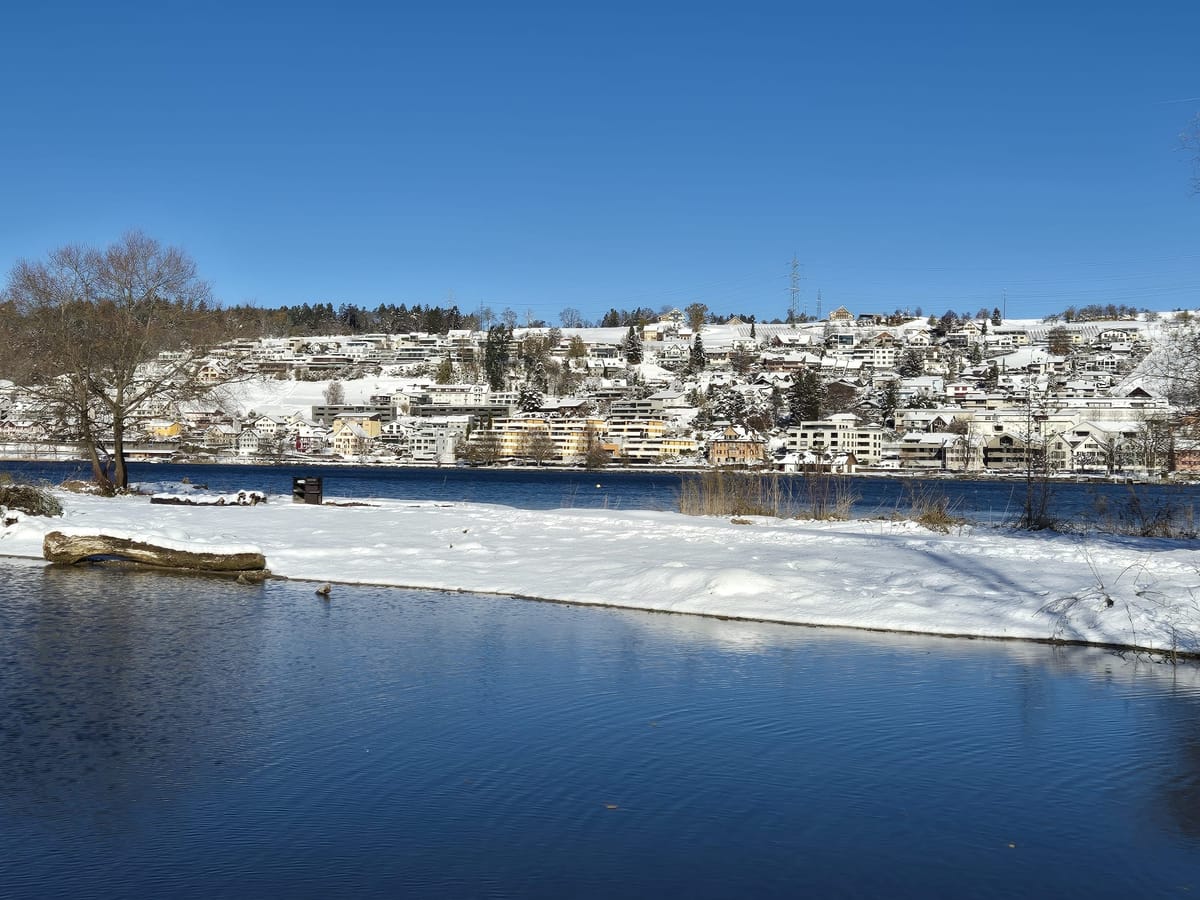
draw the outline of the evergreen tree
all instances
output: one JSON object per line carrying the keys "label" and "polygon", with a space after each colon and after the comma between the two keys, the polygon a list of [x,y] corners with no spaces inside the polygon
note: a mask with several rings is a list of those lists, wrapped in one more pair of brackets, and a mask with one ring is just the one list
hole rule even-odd
{"label": "evergreen tree", "polygon": [[527,385],[521,389],[519,396],[518,405],[521,411],[527,413],[536,412],[541,409],[544,402],[544,394],[531,385]]}
{"label": "evergreen tree", "polygon": [[998,384],[999,373],[995,361],[989,364],[981,383],[983,388],[988,391],[993,391],[997,388]]}
{"label": "evergreen tree", "polygon": [[991,322],[993,326],[1000,326],[1002,323],[1002,316],[999,308],[995,307],[992,312],[991,317]]}
{"label": "evergreen tree", "polygon": [[641,363],[643,359],[643,352],[642,339],[637,333],[635,326],[631,324],[625,337],[622,346],[626,362],[632,365]]}
{"label": "evergreen tree", "polygon": [[886,422],[894,420],[896,410],[900,404],[899,382],[893,380],[885,383],[879,398],[880,411],[882,419]]}
{"label": "evergreen tree", "polygon": [[904,353],[897,368],[898,374],[902,377],[914,377],[922,375],[924,371],[924,360],[923,355],[919,349],[915,347],[909,347]]}
{"label": "evergreen tree", "polygon": [[697,373],[703,370],[706,366],[707,362],[701,337],[698,333],[696,335],[690,352],[687,370],[689,374]]}
{"label": "evergreen tree", "polygon": [[736,424],[743,424],[748,411],[746,398],[742,393],[728,386],[724,386],[712,391],[709,406],[715,419],[727,421]]}
{"label": "evergreen tree", "polygon": [[509,355],[508,345],[511,332],[507,327],[502,324],[491,327],[488,331],[484,349],[484,374],[491,389],[495,391],[501,390],[504,386],[508,369]]}
{"label": "evergreen tree", "polygon": [[795,376],[788,394],[788,405],[792,424],[797,424],[802,421],[812,421],[820,418],[824,390],[819,377],[814,370],[806,370]]}
{"label": "evergreen tree", "polygon": [[773,425],[778,426],[780,422],[781,415],[786,406],[783,392],[779,389],[778,385],[773,384],[771,388],[771,392],[768,403],[771,413]]}

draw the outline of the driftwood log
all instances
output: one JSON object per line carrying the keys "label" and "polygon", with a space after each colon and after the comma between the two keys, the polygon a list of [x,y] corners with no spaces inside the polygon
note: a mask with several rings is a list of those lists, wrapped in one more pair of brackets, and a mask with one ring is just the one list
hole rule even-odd
{"label": "driftwood log", "polygon": [[255,580],[261,580],[267,576],[265,556],[260,552],[236,552],[230,553],[181,550],[128,539],[98,534],[70,535],[57,531],[51,531],[44,536],[43,555],[49,561],[55,563],[74,564],[86,561],[113,561],[127,563],[165,571],[211,574]]}
{"label": "driftwood log", "polygon": [[155,494],[150,497],[150,503],[155,504],[201,506],[251,506],[267,502],[266,494],[259,491],[248,491],[242,490],[235,494],[223,495],[191,495]]}

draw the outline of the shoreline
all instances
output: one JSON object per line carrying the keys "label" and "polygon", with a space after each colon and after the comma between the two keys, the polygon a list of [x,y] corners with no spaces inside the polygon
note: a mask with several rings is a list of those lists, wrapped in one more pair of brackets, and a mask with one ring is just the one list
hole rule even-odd
{"label": "shoreline", "polygon": [[1163,539],[1028,533],[964,526],[942,534],[907,521],[877,519],[842,521],[751,519],[752,528],[725,517],[697,517],[663,511],[584,509],[528,510],[490,504],[376,499],[354,507],[267,502],[254,506],[152,505],[145,495],[102,498],[56,491],[67,513],[61,518],[22,517],[0,531],[0,555],[42,561],[42,536],[65,526],[182,543],[197,551],[252,545],[261,550],[274,577],[295,581],[475,593],[558,603],[697,615],[718,619],[941,636],[1099,646],[1178,657],[1200,655],[1200,567],[1189,544]]}
{"label": "shoreline", "polygon": [[[1034,644],[1055,647],[1080,647],[1149,654],[1154,662],[1169,664],[1176,662],[1200,662],[1200,651],[1170,650],[1135,644],[1098,642],[1085,640],[928,631],[843,624],[839,625],[718,613],[673,610],[627,604],[587,602],[509,591],[490,591],[483,589],[436,587],[430,585],[295,577],[272,573],[253,583],[237,581],[240,586],[257,586],[268,580],[296,584],[325,584],[353,588],[371,588],[427,592],[450,595],[464,594],[575,607],[674,616],[691,616],[721,621],[752,623],[811,629],[919,636],[949,640],[986,641]],[[143,564],[123,562],[117,567],[124,571],[165,577],[226,579],[221,573],[174,570]],[[14,560],[44,567],[81,568],[82,564],[68,565],[35,558],[0,553],[0,560]],[[325,596],[325,602],[337,602]]]}

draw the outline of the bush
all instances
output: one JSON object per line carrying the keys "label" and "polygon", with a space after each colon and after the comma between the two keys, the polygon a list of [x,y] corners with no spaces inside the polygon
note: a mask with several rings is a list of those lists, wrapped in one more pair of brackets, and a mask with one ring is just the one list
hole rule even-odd
{"label": "bush", "polygon": [[932,531],[948,533],[951,528],[966,524],[966,519],[953,511],[950,499],[945,493],[937,491],[926,484],[915,487],[909,484],[909,518]]}
{"label": "bush", "polygon": [[28,515],[49,516],[60,516],[64,513],[61,504],[47,490],[32,485],[13,483],[0,483],[0,507],[22,512]]}

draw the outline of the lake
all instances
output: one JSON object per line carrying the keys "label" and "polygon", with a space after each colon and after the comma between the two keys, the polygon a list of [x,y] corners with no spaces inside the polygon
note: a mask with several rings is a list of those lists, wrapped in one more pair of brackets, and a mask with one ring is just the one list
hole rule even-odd
{"label": "lake", "polygon": [[258,587],[130,572],[45,568],[33,562],[0,559],[0,897],[679,897],[1184,896],[1200,892],[1200,674],[1095,649],[854,633],[537,603],[504,598],[338,586],[327,604],[306,585],[272,582]]}
{"label": "lake", "polygon": [[[491,503],[546,510],[563,507],[629,509],[677,510],[682,479],[695,477],[694,473],[650,472],[610,469],[596,471],[530,468],[501,469],[454,467],[432,468],[315,465],[305,467],[223,464],[131,463],[131,482],[160,483],[187,480],[223,493],[245,489],[290,496],[293,477],[321,476],[326,497],[362,498],[369,497]],[[952,512],[982,524],[1008,524],[1021,516],[1027,487],[1023,479],[987,480],[931,479],[855,476],[842,482],[854,496],[854,516],[888,515],[909,510],[914,493],[945,494]],[[1094,519],[1128,510],[1134,498],[1147,518],[1157,510],[1171,508],[1186,521],[1185,510],[1200,506],[1200,484],[1163,485],[1057,482],[1052,484],[1051,514],[1066,520]],[[58,483],[69,477],[91,477],[81,463],[0,461],[0,470],[18,478]],[[802,507],[807,501],[808,486],[803,475],[785,475],[780,478]],[[1110,512],[1097,513],[1098,504]]]}

